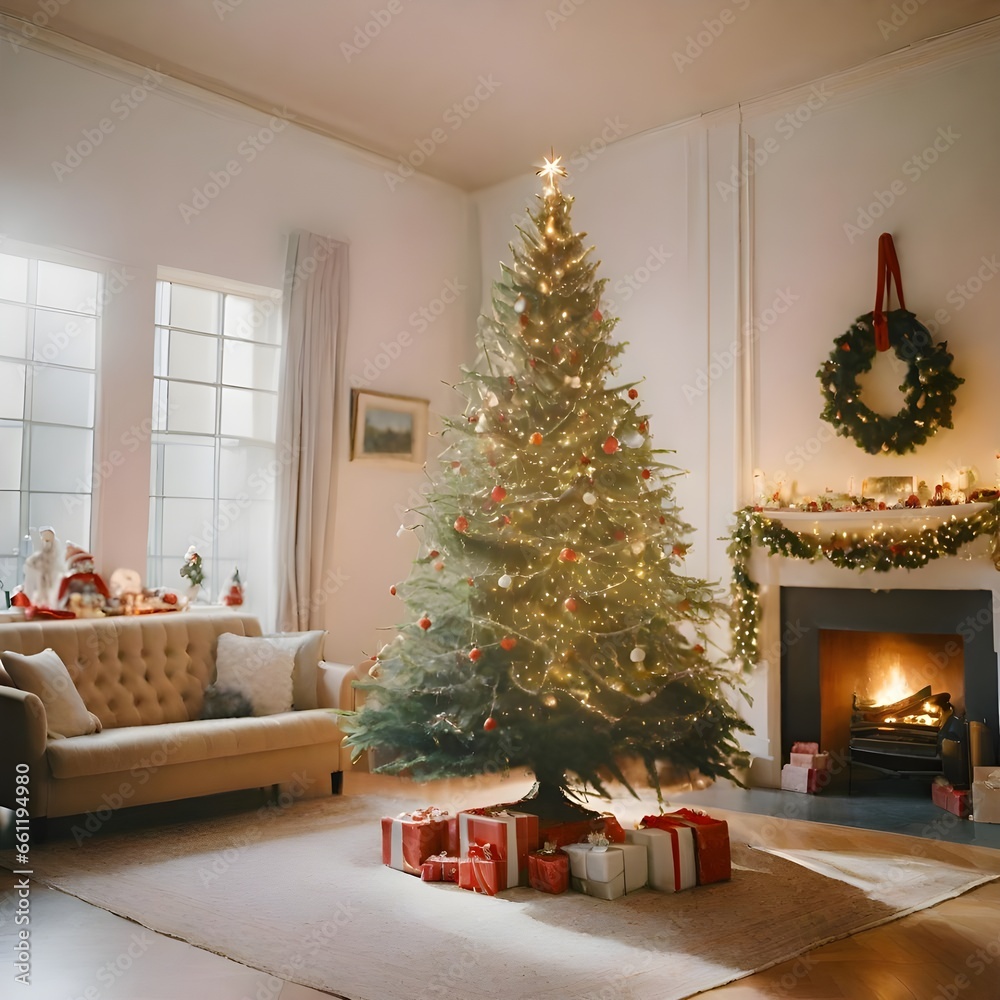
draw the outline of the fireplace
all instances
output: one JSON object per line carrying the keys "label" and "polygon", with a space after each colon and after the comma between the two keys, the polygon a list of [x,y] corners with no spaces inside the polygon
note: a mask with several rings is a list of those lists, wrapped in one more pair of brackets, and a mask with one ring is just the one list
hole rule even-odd
{"label": "fireplace", "polygon": [[886,772],[905,775],[942,773],[939,732],[953,714],[986,724],[995,755],[999,730],[997,669],[992,610],[994,593],[987,590],[900,590],[874,591],[833,588],[781,587],[780,607],[783,636],[780,673],[781,744],[784,752],[796,741],[816,741],[840,759]]}

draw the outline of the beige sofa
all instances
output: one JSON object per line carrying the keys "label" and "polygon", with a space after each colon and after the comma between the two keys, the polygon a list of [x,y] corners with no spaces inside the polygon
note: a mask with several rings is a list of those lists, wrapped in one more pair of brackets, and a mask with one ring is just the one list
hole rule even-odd
{"label": "beige sofa", "polygon": [[88,710],[101,719],[101,732],[61,739],[48,739],[44,704],[35,694],[0,685],[0,805],[13,809],[21,786],[16,780],[17,765],[28,765],[31,818],[68,816],[254,787],[286,786],[296,795],[312,797],[339,792],[341,772],[350,763],[334,713],[325,710],[351,704],[354,668],[320,661],[316,675],[316,707],[266,716],[200,720],[205,688],[214,680],[216,645],[221,632],[258,637],[262,631],[256,618],[243,614],[188,611],[153,615],[0,624],[0,649],[32,655],[50,646],[59,654]]}

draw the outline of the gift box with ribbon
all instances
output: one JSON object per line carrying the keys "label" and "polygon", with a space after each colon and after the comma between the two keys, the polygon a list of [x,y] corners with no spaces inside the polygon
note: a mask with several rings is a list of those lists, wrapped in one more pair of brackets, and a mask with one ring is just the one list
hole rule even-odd
{"label": "gift box with ribbon", "polygon": [[641,846],[646,850],[648,870],[648,884],[651,888],[665,892],[677,892],[697,885],[697,870],[693,828],[679,824],[666,825],[627,831],[626,836],[630,844]]}
{"label": "gift box with ribbon", "polygon": [[494,845],[487,843],[470,845],[467,856],[458,860],[458,884],[462,888],[493,896],[502,889],[507,888],[507,861],[496,859]]}
{"label": "gift box with ribbon", "polygon": [[647,884],[648,866],[646,850],[644,846],[625,843],[596,848],[589,845],[567,845],[566,850],[570,857],[571,883],[574,890],[603,899],[615,899],[641,888]]}
{"label": "gift box with ribbon", "polygon": [[691,827],[694,834],[697,881],[699,885],[729,880],[732,876],[730,839],[727,822],[688,808],[684,808],[659,816],[647,816],[640,822],[643,827],[656,827],[664,821],[679,823]]}
{"label": "gift box with ribbon", "polygon": [[470,848],[477,844],[487,843],[493,846],[493,859],[506,862],[503,888],[528,884],[528,854],[537,849],[539,842],[539,824],[537,816],[505,809],[493,810],[482,809],[463,811],[458,814],[459,854],[463,859],[471,855]]}
{"label": "gift box with ribbon", "polygon": [[433,806],[426,809],[402,813],[395,817],[386,817],[381,820],[382,836],[382,861],[386,866],[417,876],[422,875],[422,865],[432,855],[439,854],[444,850],[448,824],[447,813]]}
{"label": "gift box with ribbon", "polygon": [[459,879],[458,871],[460,858],[443,853],[438,855],[432,855],[422,864],[420,877],[424,881],[439,881],[457,883]]}
{"label": "gift box with ribbon", "polygon": [[569,886],[570,861],[568,855],[547,841],[541,850],[528,853],[529,886],[537,890],[553,894],[565,892]]}

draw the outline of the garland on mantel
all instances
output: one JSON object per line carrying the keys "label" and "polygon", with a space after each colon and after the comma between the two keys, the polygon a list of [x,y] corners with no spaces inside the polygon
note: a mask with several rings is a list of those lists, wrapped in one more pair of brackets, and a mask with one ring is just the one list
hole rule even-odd
{"label": "garland on mantel", "polygon": [[912,532],[893,533],[880,527],[867,532],[843,531],[822,535],[811,532],[798,532],[750,507],[738,511],[727,551],[733,563],[733,656],[748,672],[758,663],[759,586],[749,575],[749,562],[754,544],[767,548],[769,554],[815,561],[824,558],[837,567],[861,571],[887,572],[892,569],[920,569],[932,560],[957,553],[960,548],[982,535],[992,534],[991,559],[1000,571],[1000,539],[996,536],[1000,525],[1000,500],[964,518],[953,514],[950,520]]}

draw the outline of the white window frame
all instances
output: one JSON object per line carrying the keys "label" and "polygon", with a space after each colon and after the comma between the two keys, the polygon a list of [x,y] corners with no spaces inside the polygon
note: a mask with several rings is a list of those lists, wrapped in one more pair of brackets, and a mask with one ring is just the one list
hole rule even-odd
{"label": "white window frame", "polygon": [[[243,343],[269,344],[278,347],[278,358],[283,358],[282,295],[279,290],[174,268],[159,267],[157,271],[155,329],[177,330],[217,339],[216,371],[214,380],[195,380],[169,376],[159,372],[156,361],[152,370],[154,427],[151,437],[151,469],[148,540],[147,545],[147,573],[151,584],[185,590],[187,582],[179,576],[180,562],[175,566],[166,564],[166,558],[178,554],[162,552],[164,521],[163,502],[166,498],[164,483],[164,447],[172,437],[179,441],[197,439],[214,441],[212,516],[211,531],[204,533],[196,530],[190,540],[214,571],[206,581],[202,597],[214,604],[232,567],[221,562],[219,554],[220,528],[229,501],[221,497],[220,474],[222,443],[228,439],[245,442],[259,448],[272,448],[277,457],[278,442],[249,438],[233,438],[221,430],[223,389],[246,389],[223,381],[223,351],[226,342],[238,339]],[[220,294],[219,334],[190,331],[159,322],[162,283],[186,285]],[[213,386],[216,395],[214,433],[167,430],[165,413],[167,388],[171,382]],[[255,299],[268,304],[263,311],[264,322],[274,337],[270,340],[225,337],[223,322],[226,295]],[[276,599],[277,567],[276,553],[271,553],[274,580],[248,580],[248,608],[263,621],[273,621],[277,615]],[[276,390],[253,389],[274,395],[276,412],[280,382]],[[240,575],[247,576],[243,566]]]}

